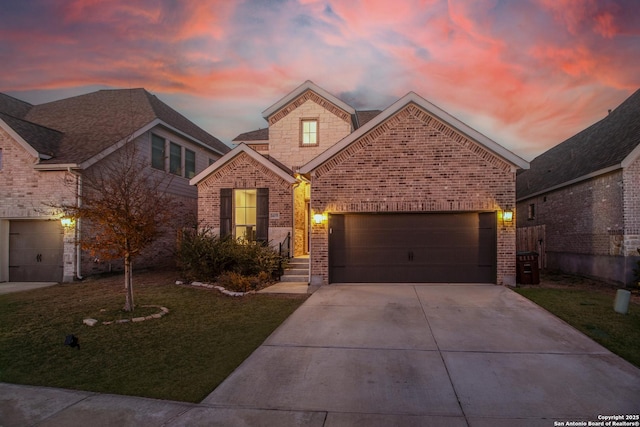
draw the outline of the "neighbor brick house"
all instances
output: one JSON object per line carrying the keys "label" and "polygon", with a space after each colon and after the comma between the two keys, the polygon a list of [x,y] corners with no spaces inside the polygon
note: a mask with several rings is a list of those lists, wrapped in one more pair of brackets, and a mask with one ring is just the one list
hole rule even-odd
{"label": "neighbor brick house", "polygon": [[546,268],[599,278],[612,282],[627,284],[633,280],[633,271],[640,246],[640,89],[603,119],[540,155],[531,162],[531,168],[517,175],[517,214],[518,232],[524,235],[530,230],[536,229],[536,242],[528,242],[533,246],[520,248],[538,250],[544,258]]}
{"label": "neighbor brick house", "polygon": [[[197,126],[144,89],[104,90],[38,105],[33,105],[0,93],[0,281],[69,281],[86,275],[120,267],[114,264],[90,256],[76,244],[80,236],[91,232],[90,225],[79,222],[65,228],[61,224],[61,212],[53,206],[80,203],[83,174],[105,167],[125,148],[135,147],[135,152],[156,176],[171,175],[168,191],[178,198],[180,208],[175,213],[177,218],[194,220],[197,208],[197,192],[188,183],[189,179],[229,151],[229,147]],[[168,230],[135,261],[137,267],[167,263],[171,259],[175,245],[176,231]]]}
{"label": "neighbor brick house", "polygon": [[310,255],[309,280],[313,286],[341,282],[471,282],[515,284],[515,223],[503,221],[502,213],[515,207],[515,178],[517,169],[528,168],[528,163],[414,93],[408,94],[383,111],[358,111],[308,80],[262,113],[269,128],[241,134],[235,140],[239,145],[190,181],[198,187],[198,217],[201,224],[218,234],[267,241],[275,245],[291,236],[294,256]]}

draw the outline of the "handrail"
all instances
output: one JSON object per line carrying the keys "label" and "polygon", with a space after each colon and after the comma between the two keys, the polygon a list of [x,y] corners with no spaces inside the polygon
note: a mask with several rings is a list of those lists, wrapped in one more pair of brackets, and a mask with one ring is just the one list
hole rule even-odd
{"label": "handrail", "polygon": [[290,258],[291,257],[290,253],[290,249],[291,233],[289,232],[288,231],[287,235],[284,240],[280,243],[279,244],[279,253],[281,257],[286,256],[286,258]]}
{"label": "handrail", "polygon": [[287,235],[283,241],[279,243],[279,254],[280,256],[278,268],[278,281],[284,273],[283,262],[284,258],[288,259],[291,258],[290,241],[291,243],[291,233],[288,231]]}

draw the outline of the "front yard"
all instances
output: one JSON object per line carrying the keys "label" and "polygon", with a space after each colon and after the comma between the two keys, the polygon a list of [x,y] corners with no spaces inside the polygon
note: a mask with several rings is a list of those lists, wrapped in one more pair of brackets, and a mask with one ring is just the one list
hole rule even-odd
{"label": "front yard", "polygon": [[[123,279],[121,275],[89,279],[81,283],[67,284],[0,296],[0,381],[13,383],[38,385],[193,402],[200,402],[252,352],[306,299],[306,295],[281,296],[260,294],[237,297],[225,296],[214,290],[174,285],[180,274],[171,270],[134,274],[134,291],[136,307],[133,317],[146,316],[159,312],[157,308],[142,308],[147,304],[167,307],[171,312],[161,318],[132,323],[101,325],[102,321],[108,321],[127,316],[120,310],[124,303]],[[67,334],[74,334],[79,338],[80,350],[63,345]],[[82,324],[88,316],[100,321],[94,328]]]}
{"label": "front yard", "polygon": [[[306,299],[306,295],[281,296],[258,294],[241,297],[228,297],[214,290],[175,285],[180,273],[170,270],[134,274],[135,310],[133,317],[148,316],[158,312],[158,307],[144,308],[142,305],[166,306],[171,312],[161,318],[120,324],[101,325],[102,322],[130,317],[120,310],[125,300],[122,275],[88,279],[81,283],[67,284],[0,296],[0,382],[49,386],[193,402],[200,402],[252,352]],[[541,284],[517,288],[518,292],[567,322],[607,348],[640,367],[640,296],[633,296],[629,314],[622,315],[612,311],[616,289],[594,281],[563,275],[544,275]],[[67,334],[79,336],[80,350],[63,345]],[[92,328],[81,323],[88,317],[98,319],[100,323]]]}
{"label": "front yard", "polygon": [[628,314],[624,315],[615,312],[613,308],[616,292],[616,287],[594,280],[569,275],[557,274],[542,274],[540,285],[530,285],[518,287],[516,291],[568,323],[602,345],[640,368],[640,295],[634,294],[631,300]]}

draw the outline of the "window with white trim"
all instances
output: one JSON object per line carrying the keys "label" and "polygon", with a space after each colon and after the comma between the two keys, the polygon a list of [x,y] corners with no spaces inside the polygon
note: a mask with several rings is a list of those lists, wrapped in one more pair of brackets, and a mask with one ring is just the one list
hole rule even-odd
{"label": "window with white trim", "polygon": [[318,119],[301,119],[301,137],[300,142],[301,146],[317,146],[319,142],[318,133]]}

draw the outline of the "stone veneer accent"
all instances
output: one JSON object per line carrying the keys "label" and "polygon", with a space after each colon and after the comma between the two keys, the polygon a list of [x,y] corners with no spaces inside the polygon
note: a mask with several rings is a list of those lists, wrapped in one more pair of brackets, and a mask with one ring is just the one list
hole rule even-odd
{"label": "stone veneer accent", "polygon": [[[499,213],[508,206],[515,207],[515,171],[512,166],[483,147],[436,119],[414,104],[410,104],[316,169],[312,174],[311,212],[341,213],[358,212],[423,212],[494,211]],[[515,223],[504,224],[497,214],[497,284],[515,284]],[[311,271],[313,285],[328,283],[328,230],[326,224],[312,224]]]}
{"label": "stone veneer accent", "polygon": [[[329,103],[312,92],[309,91],[271,117],[279,117],[269,127],[269,155],[277,159],[295,171],[348,135],[353,131],[350,115]],[[318,120],[318,144],[311,146],[300,146],[300,127],[302,118]]]}

